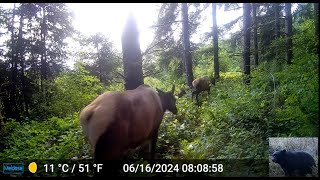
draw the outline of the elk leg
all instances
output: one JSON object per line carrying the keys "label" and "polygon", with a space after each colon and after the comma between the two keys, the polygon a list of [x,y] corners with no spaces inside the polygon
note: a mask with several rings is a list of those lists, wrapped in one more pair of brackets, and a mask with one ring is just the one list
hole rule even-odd
{"label": "elk leg", "polygon": [[155,153],[156,145],[158,137],[158,129],[156,129],[152,137],[151,138],[151,143],[149,144],[150,146],[149,145],[150,151],[149,149],[150,153],[150,159],[154,159],[155,157]]}
{"label": "elk leg", "polygon": [[197,103],[199,103],[198,98],[198,94],[196,94],[196,99]]}
{"label": "elk leg", "polygon": [[150,139],[144,143],[140,146],[139,147],[138,154],[139,154],[138,156],[139,158],[148,159],[150,158],[150,153],[151,139]]}
{"label": "elk leg", "polygon": [[192,102],[194,98],[194,94],[196,93],[192,92]]}

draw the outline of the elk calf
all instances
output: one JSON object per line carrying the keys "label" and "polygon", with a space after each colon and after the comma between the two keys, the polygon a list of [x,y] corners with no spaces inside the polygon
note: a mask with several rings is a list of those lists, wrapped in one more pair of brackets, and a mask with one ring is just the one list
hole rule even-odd
{"label": "elk calf", "polygon": [[192,84],[193,88],[192,86],[192,101],[195,94],[196,96],[197,104],[198,102],[198,97],[199,93],[203,91],[207,91],[209,96],[210,92],[210,80],[208,76],[205,76],[198,78],[193,81]]}

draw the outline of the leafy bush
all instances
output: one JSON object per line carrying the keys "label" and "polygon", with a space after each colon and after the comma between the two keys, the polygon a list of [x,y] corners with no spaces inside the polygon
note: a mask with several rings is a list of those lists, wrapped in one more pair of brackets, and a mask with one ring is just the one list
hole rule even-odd
{"label": "leafy bush", "polygon": [[85,142],[77,114],[73,114],[61,119],[57,117],[53,117],[45,121],[41,122],[33,121],[21,123],[14,121],[14,120],[6,122],[5,126],[10,133],[6,138],[5,136],[6,141],[5,148],[0,155],[0,159],[5,160],[5,159],[14,160],[28,160],[32,159],[43,160],[52,159],[54,160],[59,159],[63,160],[70,159],[75,157],[80,158],[89,156],[91,153],[88,144]]}
{"label": "leafy bush", "polygon": [[270,121],[268,122],[270,130],[270,136],[318,136],[318,131],[319,127],[318,120],[318,90],[319,86],[318,81],[318,57],[315,53],[316,40],[314,37],[313,24],[309,20],[297,27],[299,33],[295,34],[293,38],[294,48],[293,52],[294,57],[292,65],[280,64],[275,61],[261,63],[257,69],[252,74],[253,78],[251,82],[252,90],[256,89],[261,95],[261,100],[264,101],[265,107],[270,113]]}
{"label": "leafy bush", "polygon": [[64,117],[75,112],[80,112],[82,108],[99,95],[103,92],[103,88],[101,84],[97,78],[93,76],[90,76],[88,71],[84,69],[84,68],[80,63],[76,68],[76,70],[72,72],[66,73],[60,76],[56,79],[54,83],[55,89],[52,93],[53,95],[52,101],[48,109],[53,116]]}

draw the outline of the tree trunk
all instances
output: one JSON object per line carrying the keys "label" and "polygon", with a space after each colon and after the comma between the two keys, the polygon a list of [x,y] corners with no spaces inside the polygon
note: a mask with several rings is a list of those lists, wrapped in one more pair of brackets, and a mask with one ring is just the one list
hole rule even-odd
{"label": "tree trunk", "polygon": [[219,54],[218,43],[218,31],[216,17],[216,3],[212,3],[212,9],[213,27],[212,31],[213,39],[213,44],[214,62],[214,80],[218,80],[220,78],[219,71],[219,59],[218,52]]}
{"label": "tree trunk", "polygon": [[21,79],[22,87],[23,103],[25,116],[28,117],[29,115],[29,110],[27,93],[25,78],[25,68],[24,59],[23,55],[24,55],[23,31],[22,32],[23,28],[24,24],[23,25],[24,15],[22,11],[20,14],[20,21],[18,37],[17,44],[18,56],[20,61],[21,71]]}
{"label": "tree trunk", "polygon": [[292,20],[291,7],[291,3],[285,3],[285,20],[285,24],[286,42],[286,58],[287,64],[291,64],[292,62]]}
{"label": "tree trunk", "polygon": [[185,74],[184,68],[185,70],[183,58],[181,61],[180,59],[177,70],[177,75],[179,76],[183,76],[184,72]]}
{"label": "tree trunk", "polygon": [[279,38],[280,36],[280,25],[279,20],[280,20],[279,16],[280,10],[279,3],[274,3],[275,19],[275,39]]}
{"label": "tree trunk", "polygon": [[243,65],[244,71],[244,76],[245,74],[244,80],[245,84],[250,84],[250,27],[251,23],[250,16],[250,4],[248,3],[243,3],[243,18],[244,16],[243,25],[244,38],[243,47],[243,57],[244,67]]}
{"label": "tree trunk", "polygon": [[139,34],[135,19],[134,18],[131,14],[128,18],[126,26],[122,35],[122,43],[123,59],[123,63],[125,82],[125,89],[128,90],[134,89],[138,87],[139,85],[144,84],[142,66],[142,58],[139,40]]}
{"label": "tree trunk", "polygon": [[257,68],[258,64],[258,60],[259,58],[258,55],[258,44],[257,31],[258,21],[257,23],[256,11],[259,6],[256,3],[252,3],[252,8],[253,24],[253,28],[254,32],[253,36],[254,52],[254,64]]}
{"label": "tree trunk", "polygon": [[16,6],[15,2],[14,4],[12,21],[11,38],[11,77],[10,96],[10,102],[9,100],[10,107],[8,107],[10,113],[8,117],[16,118],[17,117],[16,114],[18,112],[17,107],[17,101],[16,103],[17,97],[16,99],[17,91],[16,93],[17,85],[17,65],[16,50],[16,46],[14,34],[14,19],[16,14],[15,10]]}
{"label": "tree trunk", "polygon": [[[314,3],[314,13],[315,29],[315,34],[317,38],[319,38],[319,3]],[[319,55],[319,39],[317,41],[318,44],[317,47],[317,52]]]}
{"label": "tree trunk", "polygon": [[49,104],[47,89],[47,86],[44,85],[44,81],[45,83],[48,79],[48,71],[47,54],[46,43],[47,29],[47,25],[46,14],[45,5],[43,5],[42,8],[42,13],[43,13],[41,25],[41,42],[42,46],[41,53],[41,91],[41,100],[39,101],[45,102],[46,106],[50,105]]}
{"label": "tree trunk", "polygon": [[[280,30],[279,15],[279,3],[274,3],[275,20],[275,39],[278,39],[280,36]],[[279,53],[278,50],[278,46],[275,47],[276,59],[278,59],[279,55],[278,57]]]}
{"label": "tree trunk", "polygon": [[95,43],[97,54],[98,69],[99,73],[99,79],[100,83],[103,83],[102,76],[102,66],[101,68],[102,65],[101,60],[99,54],[99,47],[98,38],[96,35],[96,42]]}
{"label": "tree trunk", "polygon": [[192,85],[192,82],[194,78],[193,76],[192,65],[192,59],[190,49],[190,45],[189,30],[188,11],[187,3],[182,3],[182,25],[183,41],[184,53],[184,57],[186,69],[187,80],[187,84],[191,89]]}
{"label": "tree trunk", "polygon": [[45,7],[42,7],[42,11],[43,15],[41,25],[41,41],[42,45],[41,58],[41,91],[44,92],[45,92],[44,86],[43,83],[44,80],[47,80],[47,71],[46,48],[46,35],[47,31],[46,24],[46,18]]}

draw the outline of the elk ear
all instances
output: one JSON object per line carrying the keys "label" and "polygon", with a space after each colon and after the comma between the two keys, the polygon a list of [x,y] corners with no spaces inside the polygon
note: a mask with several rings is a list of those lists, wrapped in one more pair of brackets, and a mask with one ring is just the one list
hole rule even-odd
{"label": "elk ear", "polygon": [[171,92],[174,93],[175,87],[175,85],[173,85]]}
{"label": "elk ear", "polygon": [[164,92],[157,88],[155,89],[159,92],[157,93],[162,93]]}

